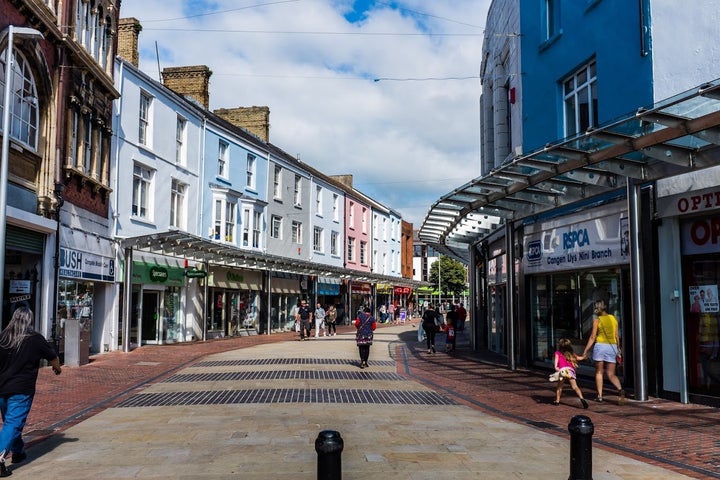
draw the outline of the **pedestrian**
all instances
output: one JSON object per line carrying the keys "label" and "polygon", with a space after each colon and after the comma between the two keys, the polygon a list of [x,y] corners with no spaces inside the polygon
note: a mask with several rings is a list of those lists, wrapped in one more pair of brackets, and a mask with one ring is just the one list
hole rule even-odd
{"label": "pedestrian", "polygon": [[22,432],[32,404],[41,360],[47,360],[57,376],[62,372],[58,356],[53,347],[42,335],[33,330],[34,318],[32,311],[26,307],[19,307],[14,312],[8,325],[0,334],[0,412],[3,422],[0,438],[0,477],[5,477],[13,473],[5,466],[5,459],[10,457],[13,464],[21,462],[27,457],[22,438]]}
{"label": "pedestrian", "polygon": [[457,308],[457,318],[456,331],[460,332],[464,331],[465,321],[467,317],[467,312],[462,303],[460,303]]}
{"label": "pedestrian", "polygon": [[300,332],[300,340],[308,340],[311,335],[311,327],[310,327],[313,315],[311,309],[308,305],[306,300],[301,300],[301,304],[297,311],[296,318],[297,323],[298,321]]}
{"label": "pedestrian", "polygon": [[625,392],[616,374],[616,363],[621,357],[621,352],[618,323],[617,319],[606,311],[606,301],[602,299],[595,300],[592,331],[582,356],[587,356],[588,351],[593,348],[592,356],[595,366],[595,380],[597,392],[596,402],[603,402],[603,375],[607,375],[609,381],[619,392],[618,405],[625,404]]}
{"label": "pedestrian", "polygon": [[455,351],[455,343],[456,333],[455,329],[454,322],[448,321],[444,329],[446,336],[446,342],[445,349],[446,353],[451,353]]}
{"label": "pedestrian", "polygon": [[395,320],[395,311],[396,309],[394,303],[390,302],[387,309],[388,317],[388,323],[396,323]]}
{"label": "pedestrian", "polygon": [[368,361],[370,350],[373,340],[373,333],[376,328],[376,320],[372,317],[370,308],[366,307],[362,313],[360,313],[355,321],[356,330],[356,342],[359,350],[360,362],[360,368],[363,369],[368,367]]}
{"label": "pedestrian", "polygon": [[424,313],[422,319],[422,326],[425,332],[428,351],[428,354],[435,354],[435,337],[437,332],[439,331],[438,314],[434,309],[432,304],[429,304],[428,307]]}
{"label": "pedestrian", "polygon": [[321,303],[318,302],[314,313],[315,325],[315,338],[318,338],[321,330],[322,332],[322,336],[326,336],[326,326],[325,324],[326,312]]}
{"label": "pedestrian", "polygon": [[572,343],[568,338],[561,338],[558,343],[558,348],[554,355],[554,366],[556,373],[551,378],[556,379],[557,383],[555,400],[552,405],[559,405],[566,378],[577,395],[584,409],[588,409],[588,403],[584,398],[581,390],[577,384],[576,377],[576,369],[579,361],[585,359],[585,356],[579,356],[575,354]]}
{"label": "pedestrian", "polygon": [[385,323],[387,320],[387,308],[385,304],[382,304],[380,307],[379,311],[380,315],[380,323]]}
{"label": "pedestrian", "polygon": [[336,333],[337,310],[334,304],[330,304],[326,313],[325,321],[327,329],[327,336],[335,336]]}

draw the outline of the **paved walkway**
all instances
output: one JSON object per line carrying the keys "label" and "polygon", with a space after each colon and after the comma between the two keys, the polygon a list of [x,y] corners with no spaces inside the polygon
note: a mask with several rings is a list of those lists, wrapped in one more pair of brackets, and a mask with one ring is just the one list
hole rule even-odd
{"label": "paved walkway", "polygon": [[581,410],[572,392],[565,393],[562,406],[550,406],[554,393],[545,376],[527,371],[510,372],[484,360],[462,343],[456,355],[428,355],[411,325],[379,327],[367,370],[359,369],[351,327],[341,327],[338,336],[299,342],[290,334],[219,339],[202,343],[143,347],[130,353],[101,354],[85,367],[67,368],[56,378],[48,368],[42,370],[35,402],[26,428],[29,459],[13,467],[13,478],[146,479],[242,478],[247,479],[315,479],[317,462],[314,442],[320,430],[338,430],[346,444],[342,455],[343,479],[350,480],[379,475],[383,478],[422,480],[441,476],[454,479],[567,478],[569,473],[569,421],[577,414],[587,415],[594,422],[593,479],[644,479],[720,478],[720,444],[718,437],[719,409],[664,401],[632,402],[622,407],[609,402]]}

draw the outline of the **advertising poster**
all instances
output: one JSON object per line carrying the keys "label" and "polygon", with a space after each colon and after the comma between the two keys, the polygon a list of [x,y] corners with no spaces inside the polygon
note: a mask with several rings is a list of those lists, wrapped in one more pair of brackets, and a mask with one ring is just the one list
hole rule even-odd
{"label": "advertising poster", "polygon": [[716,313],[720,312],[720,303],[718,300],[718,289],[717,285],[701,285],[699,286],[690,286],[689,291],[690,311],[693,313]]}

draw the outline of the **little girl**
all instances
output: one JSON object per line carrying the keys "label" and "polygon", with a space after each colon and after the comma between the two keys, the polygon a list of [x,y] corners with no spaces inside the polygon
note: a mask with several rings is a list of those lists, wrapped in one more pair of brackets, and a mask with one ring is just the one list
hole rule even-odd
{"label": "little girl", "polygon": [[581,390],[578,386],[576,380],[576,369],[579,361],[586,358],[584,355],[580,356],[576,355],[573,349],[571,341],[566,338],[561,338],[558,343],[558,349],[555,353],[554,358],[554,366],[558,380],[556,391],[556,398],[552,405],[559,405],[561,397],[565,379],[568,379],[571,387],[578,396],[584,409],[588,409],[588,403],[584,398]]}

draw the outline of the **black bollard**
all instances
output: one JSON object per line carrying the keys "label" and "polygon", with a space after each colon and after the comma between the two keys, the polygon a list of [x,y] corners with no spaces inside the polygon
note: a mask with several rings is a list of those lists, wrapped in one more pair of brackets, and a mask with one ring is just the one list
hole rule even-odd
{"label": "black bollard", "polygon": [[341,455],[344,444],[339,432],[330,430],[324,430],[319,433],[315,441],[315,449],[318,455],[317,466],[317,480],[341,480],[342,476],[341,459]]}
{"label": "black bollard", "polygon": [[572,418],[568,426],[571,437],[570,448],[570,473],[569,480],[592,480],[592,436],[594,432],[594,425],[589,417],[582,415],[577,415]]}

